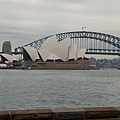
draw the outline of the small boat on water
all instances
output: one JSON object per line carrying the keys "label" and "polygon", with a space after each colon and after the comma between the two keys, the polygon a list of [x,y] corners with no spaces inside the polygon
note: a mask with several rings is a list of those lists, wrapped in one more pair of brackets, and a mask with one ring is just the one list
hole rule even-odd
{"label": "small boat on water", "polygon": [[118,70],[120,70],[120,67],[117,67]]}
{"label": "small boat on water", "polygon": [[1,63],[0,65],[0,69],[16,69],[13,65],[9,65],[2,63],[4,64]]}
{"label": "small boat on water", "polygon": [[25,70],[30,70],[32,68],[30,67],[29,67],[25,64],[27,63],[23,63],[20,68],[20,69]]}

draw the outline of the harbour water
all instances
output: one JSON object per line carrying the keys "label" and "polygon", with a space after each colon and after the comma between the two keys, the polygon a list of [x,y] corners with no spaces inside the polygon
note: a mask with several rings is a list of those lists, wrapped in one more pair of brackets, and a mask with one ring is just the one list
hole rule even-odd
{"label": "harbour water", "polygon": [[107,69],[103,70],[95,70],[97,71],[91,70],[38,70],[0,70],[0,110],[10,110],[14,109],[17,110],[17,109],[21,110],[26,109],[47,108],[56,108],[65,107],[70,108],[74,107],[74,108],[90,106],[119,106],[120,104],[120,71],[116,69]]}

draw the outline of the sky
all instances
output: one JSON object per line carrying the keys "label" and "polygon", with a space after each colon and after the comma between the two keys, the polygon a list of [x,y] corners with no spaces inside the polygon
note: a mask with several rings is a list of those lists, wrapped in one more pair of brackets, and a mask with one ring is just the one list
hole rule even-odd
{"label": "sky", "polygon": [[86,31],[90,31],[106,33],[112,35],[114,35],[120,37],[120,0],[0,0],[0,50],[1,52],[3,42],[6,41],[11,41],[12,47],[12,49],[19,47],[32,42],[41,38],[47,37],[47,36],[56,34],[57,33],[70,32],[77,31],[81,31],[83,26],[86,26]]}

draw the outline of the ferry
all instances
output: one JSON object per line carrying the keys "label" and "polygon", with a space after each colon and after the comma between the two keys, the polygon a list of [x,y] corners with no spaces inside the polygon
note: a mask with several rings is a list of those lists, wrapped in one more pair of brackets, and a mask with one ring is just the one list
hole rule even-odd
{"label": "ferry", "polygon": [[29,67],[25,64],[27,63],[23,63],[20,68],[21,69],[26,70],[30,70],[32,68],[30,67]]}
{"label": "ferry", "polygon": [[120,67],[117,67],[118,70],[120,70]]}

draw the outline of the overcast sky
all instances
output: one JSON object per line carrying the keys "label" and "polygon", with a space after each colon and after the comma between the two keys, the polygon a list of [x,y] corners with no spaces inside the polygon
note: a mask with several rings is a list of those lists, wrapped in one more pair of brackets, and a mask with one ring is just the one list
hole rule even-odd
{"label": "overcast sky", "polygon": [[0,0],[0,51],[2,46],[3,42],[8,40],[11,41],[13,49],[19,46],[22,46],[26,44],[47,36],[58,33],[72,31],[81,31],[82,26],[84,26],[88,27],[84,30],[89,31],[94,31],[99,32],[106,33],[120,37],[120,0]]}

